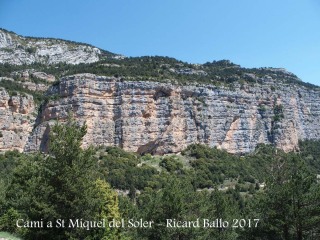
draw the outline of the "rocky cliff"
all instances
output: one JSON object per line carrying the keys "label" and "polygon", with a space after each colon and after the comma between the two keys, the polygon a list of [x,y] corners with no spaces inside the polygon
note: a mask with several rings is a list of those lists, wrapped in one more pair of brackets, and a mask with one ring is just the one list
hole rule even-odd
{"label": "rocky cliff", "polygon": [[11,32],[1,29],[0,30],[0,63],[7,63],[17,65],[37,63],[49,64],[64,63],[73,64],[97,62],[102,55],[117,56],[87,44],[81,44],[70,41],[68,41],[57,39],[41,38],[23,37]]}
{"label": "rocky cliff", "polygon": [[24,147],[27,142],[34,125],[36,117],[35,113],[36,111],[34,102],[32,96],[28,95],[24,95],[19,94],[15,96],[9,96],[8,92],[1,88],[0,89],[0,152],[17,149],[15,150],[23,151]]}
{"label": "rocky cliff", "polygon": [[145,81],[122,81],[113,77],[105,77],[88,74],[80,74],[63,78],[59,85],[51,88],[49,93],[56,98],[50,101],[43,107],[34,130],[29,137],[25,150],[30,151],[41,149],[45,150],[50,126],[57,119],[66,119],[68,112],[73,112],[75,118],[88,125],[88,132],[85,138],[84,145],[116,145],[130,151],[159,153],[178,152],[182,150],[192,143],[201,143],[227,150],[232,153],[246,153],[251,151],[260,143],[273,144],[287,151],[293,150],[297,147],[299,139],[320,139],[320,91],[283,83],[274,88],[275,83],[271,79],[263,84],[244,85],[236,84],[231,87],[216,87],[212,85],[194,86],[185,86]]}
{"label": "rocky cliff", "polygon": [[65,120],[71,111],[76,120],[88,124],[88,132],[84,140],[84,146],[92,145],[113,145],[122,147],[126,150],[144,153],[148,152],[161,154],[180,151],[193,143],[200,143],[224,149],[232,153],[249,153],[260,143],[272,144],[286,151],[297,149],[299,139],[320,139],[320,88],[304,83],[293,74],[278,68],[245,69],[226,60],[202,64],[190,64],[166,57],[148,57],[126,58],[97,48],[90,45],[55,39],[22,37],[6,30],[0,30],[0,151],[14,150],[25,151],[46,150],[51,125],[57,120]]}

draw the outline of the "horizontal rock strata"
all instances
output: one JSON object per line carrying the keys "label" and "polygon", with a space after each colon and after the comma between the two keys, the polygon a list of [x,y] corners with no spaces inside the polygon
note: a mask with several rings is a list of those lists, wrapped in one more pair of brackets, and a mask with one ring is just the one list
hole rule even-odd
{"label": "horizontal rock strata", "polygon": [[129,151],[144,153],[148,152],[162,154],[172,152],[179,152],[192,143],[199,143],[224,149],[232,153],[247,153],[254,150],[258,143],[272,144],[289,152],[297,148],[299,139],[320,139],[320,91],[299,86],[269,81],[264,84],[239,85],[235,84],[232,88],[211,86],[180,86],[167,83],[161,83],[145,81],[124,81],[111,77],[102,77],[89,74],[80,74],[63,78],[58,86],[51,87],[50,92],[52,98],[41,110],[35,127],[25,147],[25,151],[46,150],[50,125],[54,124],[54,120],[67,118],[68,112],[72,112],[74,116],[79,122],[88,124],[88,131],[84,141],[84,146],[92,145],[110,145],[119,146]]}
{"label": "horizontal rock strata", "polygon": [[11,32],[8,32],[0,29],[0,63],[6,63],[14,65],[30,64],[35,63],[51,64],[62,63],[74,64],[85,63],[92,63],[98,61],[101,54],[101,50],[95,47],[83,44],[76,44],[72,42],[56,39],[34,38],[28,38],[20,36]]}
{"label": "horizontal rock strata", "polygon": [[34,104],[33,97],[29,95],[24,95],[18,94],[15,96],[9,96],[8,92],[1,88],[0,89],[0,152],[11,150],[17,150],[21,152],[24,148],[32,131],[36,118],[35,113],[36,109]]}

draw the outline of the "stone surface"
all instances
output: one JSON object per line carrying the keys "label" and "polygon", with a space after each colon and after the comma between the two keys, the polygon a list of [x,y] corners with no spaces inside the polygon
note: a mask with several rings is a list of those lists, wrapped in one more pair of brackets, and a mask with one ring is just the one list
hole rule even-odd
{"label": "stone surface", "polygon": [[14,81],[23,87],[28,89],[32,91],[41,92],[45,92],[51,84],[55,82],[56,80],[55,76],[48,74],[44,72],[38,72],[33,69],[24,69],[26,70],[19,71],[15,71],[10,74],[11,78],[0,77],[0,82],[3,78],[5,80],[9,80]]}
{"label": "stone surface", "polygon": [[0,63],[7,63],[17,65],[37,63],[52,64],[63,62],[71,64],[88,63],[92,63],[98,61],[101,54],[101,50],[95,47],[88,45],[75,43],[57,39],[28,38],[20,36],[11,32],[9,32],[0,29]]}
{"label": "stone surface", "polygon": [[[162,154],[170,152],[179,152],[192,143],[200,143],[218,147],[232,153],[247,153],[254,150],[257,144],[261,143],[272,144],[289,152],[297,148],[299,139],[320,139],[320,91],[292,84],[276,83],[271,78],[263,84],[240,85],[235,83],[231,88],[208,85],[204,86],[180,86],[167,83],[162,83],[143,81],[122,81],[116,78],[96,76],[92,74],[79,74],[62,78],[60,84],[49,89],[49,94],[55,96],[54,100],[50,100],[42,109],[37,119],[35,128],[31,134],[25,147],[25,151],[46,150],[50,125],[57,119],[64,120],[70,111],[78,121],[88,125],[88,131],[83,145],[113,145],[122,147],[126,150],[143,153],[148,152]],[[275,111],[276,106],[281,106],[283,117],[277,118]]]}
{"label": "stone surface", "polygon": [[29,95],[24,94],[24,95],[11,96],[2,88],[0,88],[0,151],[14,150],[23,151],[24,147],[28,140],[28,138],[32,131],[36,117],[35,114],[36,109],[34,104],[33,97]]}
{"label": "stone surface", "polygon": [[[161,154],[180,151],[193,143],[202,143],[239,154],[251,152],[260,143],[272,144],[286,151],[296,150],[299,139],[320,139],[320,89],[303,87],[296,76],[281,68],[243,69],[229,61],[224,60],[203,65],[176,63],[172,64],[165,63],[160,65],[161,70],[168,70],[168,79],[160,79],[169,83],[159,83],[154,76],[154,82],[134,80],[145,78],[144,74],[138,77],[135,75],[124,78],[104,77],[91,74],[80,74],[62,78],[59,84],[53,75],[45,73],[46,68],[31,69],[27,67],[14,68],[19,70],[0,76],[0,83],[11,91],[0,88],[0,151],[4,151],[16,149],[20,151],[46,151],[50,127],[56,119],[65,120],[71,111],[78,122],[88,124],[88,132],[82,145],[112,145],[121,147],[127,150],[143,153],[148,152]],[[11,32],[0,29],[0,62],[15,65],[38,63],[46,64],[67,63],[71,64],[92,63],[108,57],[120,60],[126,57],[104,51],[90,45],[57,39],[23,37]],[[21,87],[40,101],[39,95],[47,91],[44,105],[40,107],[36,105],[32,96],[18,92]],[[113,76],[121,76],[123,65],[112,62],[99,64],[104,67],[118,68],[120,73]],[[198,84],[196,78],[207,77],[207,82],[221,86]],[[182,75],[188,79],[178,85],[178,79]],[[14,81],[20,88],[8,87]],[[227,71],[238,67],[239,71]],[[214,75],[209,75],[211,70],[214,69]],[[232,83],[227,88],[225,83]],[[288,84],[284,82],[293,82],[296,84]]]}

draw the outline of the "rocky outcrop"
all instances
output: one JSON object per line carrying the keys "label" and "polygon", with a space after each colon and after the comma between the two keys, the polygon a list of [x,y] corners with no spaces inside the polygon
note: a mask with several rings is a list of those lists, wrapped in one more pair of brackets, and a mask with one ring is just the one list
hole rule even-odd
{"label": "rocky outcrop", "polygon": [[23,37],[11,32],[0,29],[0,63],[6,63],[16,65],[39,63],[47,64],[66,63],[70,64],[89,63],[97,62],[100,58],[102,54],[101,50],[95,47],[89,45],[76,43],[73,42],[56,39],[37,38]]}
{"label": "rocky outcrop", "polygon": [[29,81],[33,78],[40,80],[41,80],[48,83],[52,83],[56,81],[55,76],[51,75],[53,74],[48,74],[44,72],[39,72],[33,69],[24,69],[26,70],[12,72],[11,74],[10,74],[13,78],[22,80]]}
{"label": "rocky outcrop", "polygon": [[33,92],[38,92],[44,93],[48,88],[48,87],[56,81],[55,76],[42,72],[35,71],[34,69],[24,69],[26,70],[12,72],[10,75],[10,78],[6,77],[0,77],[0,83],[2,80],[14,82],[24,88],[29,90]]}
{"label": "rocky outcrop", "polygon": [[[89,45],[57,39],[23,37],[0,28],[0,63],[23,66],[14,66],[9,72],[5,67],[0,79],[0,135],[0,151],[15,150],[24,151],[47,150],[50,127],[56,119],[65,120],[71,111],[78,122],[88,124],[88,130],[83,145],[117,145],[127,150],[143,153],[148,152],[161,154],[180,151],[193,143],[200,143],[226,150],[232,153],[246,153],[251,151],[260,143],[272,144],[287,151],[297,149],[299,139],[320,139],[320,90],[315,86],[305,84],[293,74],[279,68],[246,69],[225,60],[202,64],[188,64],[166,57],[143,57],[135,59],[125,59],[120,55],[116,55]],[[96,64],[90,64],[86,70],[72,66],[76,72],[89,71],[106,75],[123,76],[123,78],[97,76],[92,74],[81,74],[64,77],[59,84],[55,76],[64,76],[69,71],[52,64],[62,63],[75,64],[96,62],[102,60]],[[48,69],[42,65],[24,66],[33,63],[49,64]],[[35,105],[33,98],[29,93],[33,95],[38,105],[40,101],[44,101],[40,108]],[[154,81],[139,81],[147,77]],[[168,83],[158,83],[159,79]],[[47,91],[47,97],[41,96]]]}
{"label": "rocky outcrop", "polygon": [[145,81],[125,81],[112,77],[103,77],[90,74],[81,74],[62,78],[60,84],[50,89],[49,94],[54,97],[42,109],[34,129],[28,140],[25,150],[32,151],[40,149],[45,150],[50,126],[57,119],[63,120],[67,118],[68,112],[72,112],[77,120],[88,125],[88,131],[84,141],[84,146],[93,145],[113,145],[122,147],[126,150],[143,153],[148,152],[161,154],[171,152],[179,152],[192,143],[200,143],[224,149],[232,153],[246,153],[251,151],[260,143],[273,144],[287,151],[297,148],[299,139],[320,139],[320,91],[292,84],[276,83],[270,77],[262,84],[242,84],[236,83],[229,87],[218,87],[211,85],[185,86]]}
{"label": "rocky outcrop", "polygon": [[35,112],[36,111],[34,102],[32,96],[28,95],[23,95],[19,94],[15,96],[9,96],[8,92],[2,88],[0,88],[0,150],[1,152],[10,150],[14,150],[23,151],[23,150],[32,131],[36,117]]}

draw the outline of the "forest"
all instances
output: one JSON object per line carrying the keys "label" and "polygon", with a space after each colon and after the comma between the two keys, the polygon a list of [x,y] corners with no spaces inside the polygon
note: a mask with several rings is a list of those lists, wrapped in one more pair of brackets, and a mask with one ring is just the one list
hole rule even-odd
{"label": "forest", "polygon": [[[0,156],[0,231],[10,233],[22,239],[151,239],[241,239],[245,240],[256,239],[288,240],[295,239],[320,239],[320,141],[305,141],[299,143],[299,151],[286,153],[269,145],[259,145],[253,153],[243,156],[233,155],[221,150],[198,144],[191,145],[180,154],[170,154],[159,156],[149,154],[141,155],[128,152],[116,147],[90,147],[86,149],[81,148],[82,139],[86,132],[86,125],[80,126],[70,118],[65,125],[56,123],[50,134],[49,152],[27,154],[14,151],[8,151]],[[75,227],[62,226],[61,221],[78,221],[83,222]],[[87,227],[86,222],[98,222],[103,220],[106,224]],[[152,222],[151,225],[142,226],[143,222]],[[133,227],[129,222],[138,224]]]}

